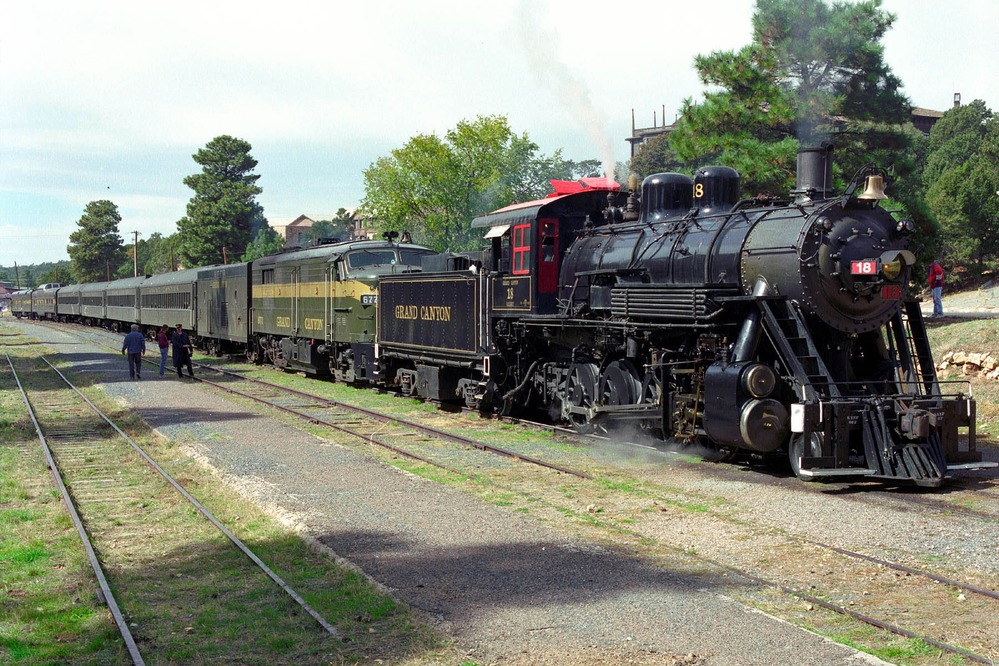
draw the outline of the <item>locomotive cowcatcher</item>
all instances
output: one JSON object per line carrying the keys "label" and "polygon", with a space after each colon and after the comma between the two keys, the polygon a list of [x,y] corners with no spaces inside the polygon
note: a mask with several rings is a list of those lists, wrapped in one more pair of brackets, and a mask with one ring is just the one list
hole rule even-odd
{"label": "locomotive cowcatcher", "polygon": [[602,178],[557,184],[550,198],[510,206],[474,220],[491,246],[475,255],[443,255],[423,264],[425,272],[381,278],[376,352],[378,379],[434,401],[459,401],[484,411],[541,410],[583,432],[629,426],[678,445],[703,445],[722,454],[786,455],[799,478],[869,477],[938,486],[950,470],[982,466],[975,444],[975,403],[966,382],[942,382],[937,377],[918,301],[908,293],[915,257],[908,247],[914,226],[882,208],[884,172],[867,166],[841,194],[831,190],[831,146],[800,151],[796,186],[789,200],[740,199],[738,173],[727,167],[704,167],[692,175],[661,173],[645,179],[639,197]]}

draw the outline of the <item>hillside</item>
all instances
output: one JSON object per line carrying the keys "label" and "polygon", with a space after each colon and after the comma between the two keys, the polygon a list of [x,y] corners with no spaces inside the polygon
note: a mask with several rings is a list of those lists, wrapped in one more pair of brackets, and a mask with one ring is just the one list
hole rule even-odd
{"label": "hillside", "polygon": [[[999,281],[990,281],[976,287],[947,293],[946,287],[943,300],[944,318],[927,320],[928,333],[935,360],[939,363],[948,352],[986,353],[999,351]],[[990,443],[999,447],[999,381],[989,379],[982,373],[965,374],[964,367],[952,365],[940,371],[940,379],[945,380],[968,380],[977,403],[979,444]],[[932,312],[932,304],[927,296],[922,304],[924,313]]]}

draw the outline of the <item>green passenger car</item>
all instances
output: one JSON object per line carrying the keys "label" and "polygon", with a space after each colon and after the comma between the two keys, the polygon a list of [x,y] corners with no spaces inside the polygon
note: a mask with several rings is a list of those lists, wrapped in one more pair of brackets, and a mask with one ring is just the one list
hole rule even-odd
{"label": "green passenger car", "polygon": [[387,241],[349,241],[272,255],[253,262],[251,272],[252,288],[249,357],[260,362],[266,360],[281,368],[318,375],[332,375],[340,382],[367,382],[374,372],[374,356],[378,279],[382,275],[420,271],[422,256],[433,254],[432,249]]}

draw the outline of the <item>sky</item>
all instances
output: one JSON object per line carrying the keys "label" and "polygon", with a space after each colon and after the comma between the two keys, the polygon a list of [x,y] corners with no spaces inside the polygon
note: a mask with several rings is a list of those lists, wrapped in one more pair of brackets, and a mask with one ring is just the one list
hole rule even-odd
{"label": "sky", "polygon": [[[250,142],[262,193],[257,199],[272,224],[299,216],[331,217],[338,208],[354,208],[363,197],[363,170],[417,134],[444,134],[459,122],[485,115],[505,115],[515,133],[527,133],[545,155],[559,149],[571,160],[627,161],[633,114],[638,128],[673,121],[684,98],[702,99],[704,90],[692,66],[695,55],[742,48],[751,41],[752,0],[715,0],[709,3],[632,0],[620,3],[559,0],[316,2],[288,0],[278,3],[175,0],[171,2],[0,0],[0,267],[68,259],[67,241],[88,202],[107,198],[119,207],[123,240],[173,233],[193,193],[183,178],[201,170],[191,156],[218,135],[229,134]],[[999,111],[999,43],[993,33],[999,22],[999,1],[883,0],[883,7],[898,17],[883,41],[886,60],[915,106],[944,111],[952,106],[955,92]]]}

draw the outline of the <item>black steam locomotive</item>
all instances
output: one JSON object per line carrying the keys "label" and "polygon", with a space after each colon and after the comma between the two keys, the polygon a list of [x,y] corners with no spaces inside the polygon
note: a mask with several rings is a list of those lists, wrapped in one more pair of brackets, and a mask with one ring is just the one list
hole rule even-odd
{"label": "black steam locomotive", "polygon": [[443,255],[434,259],[421,273],[381,277],[376,355],[377,381],[432,400],[462,400],[470,407],[504,413],[525,409],[541,410],[586,432],[631,425],[668,441],[714,447],[721,453],[785,454],[798,477],[861,476],[939,485],[949,469],[975,467],[981,457],[975,447],[975,404],[964,383],[947,385],[937,379],[918,302],[908,296],[908,284],[915,257],[906,247],[914,226],[882,209],[884,173],[867,167],[841,195],[831,191],[831,147],[799,152],[797,184],[790,201],[740,199],[738,174],[728,167],[705,167],[691,177],[670,172],[646,178],[640,198],[597,185],[502,209],[474,220],[492,246],[478,256]]}

